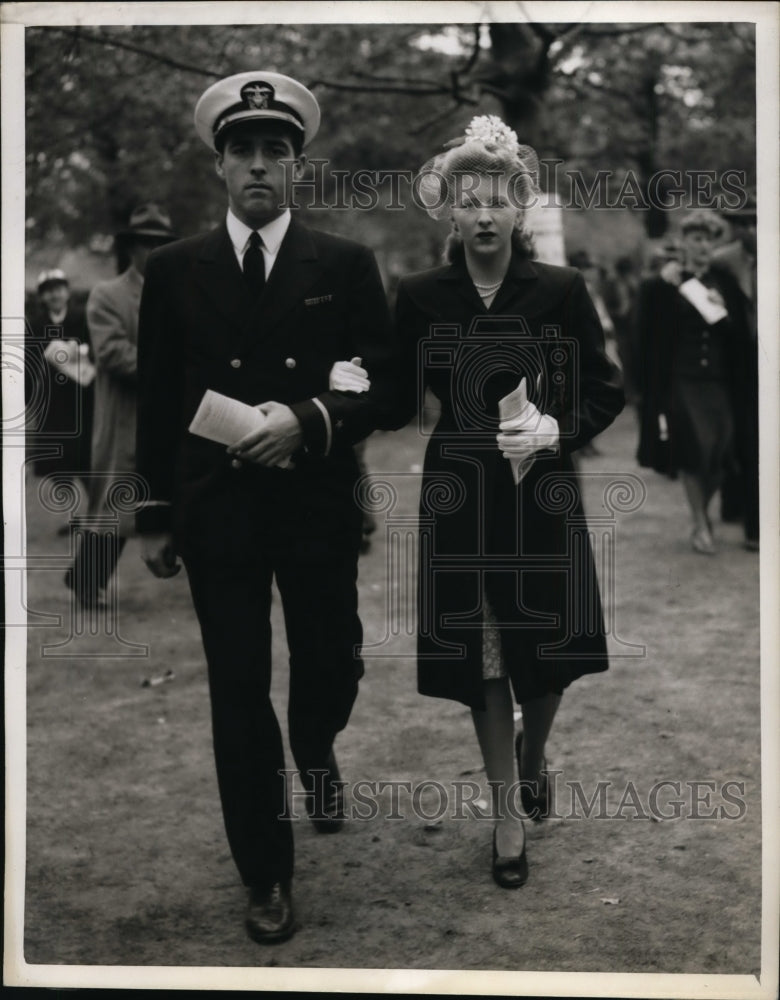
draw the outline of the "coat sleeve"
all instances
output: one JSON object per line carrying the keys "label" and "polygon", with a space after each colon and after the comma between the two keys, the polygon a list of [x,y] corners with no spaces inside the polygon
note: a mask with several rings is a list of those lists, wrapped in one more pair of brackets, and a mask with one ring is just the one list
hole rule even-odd
{"label": "coat sleeve", "polygon": [[135,383],[137,372],[137,348],[128,335],[126,319],[114,298],[103,286],[97,285],[88,298],[86,313],[90,340],[97,367],[128,383]]}
{"label": "coat sleeve", "polygon": [[305,447],[310,454],[322,456],[329,454],[334,444],[355,444],[378,428],[386,429],[392,421],[398,361],[398,353],[389,319],[386,297],[374,255],[368,248],[356,246],[345,251],[338,265],[343,271],[347,299],[345,339],[350,357],[359,356],[369,375],[371,386],[367,393],[357,393],[328,390],[310,399],[293,404],[291,408],[302,425]]}
{"label": "coat sleeve", "polygon": [[618,368],[607,356],[602,326],[581,274],[577,273],[569,289],[563,305],[564,320],[563,337],[576,341],[576,361],[573,383],[565,388],[552,412],[558,421],[560,433],[560,445],[563,451],[573,451],[584,445],[610,425],[623,408],[625,401],[621,374]]}
{"label": "coat sleeve", "polygon": [[418,352],[420,342],[427,335],[429,320],[415,303],[407,288],[406,282],[402,278],[397,290],[394,321],[399,348],[398,384],[394,407],[393,430],[404,426],[422,410],[426,387],[424,366],[419,363]]}
{"label": "coat sleeve", "polygon": [[182,355],[175,325],[169,317],[167,307],[170,290],[161,261],[153,254],[148,260],[140,308],[138,351],[138,395],[136,449],[136,469],[146,482],[148,489],[147,499],[136,514],[136,527],[140,534],[170,531],[175,469],[181,432]]}

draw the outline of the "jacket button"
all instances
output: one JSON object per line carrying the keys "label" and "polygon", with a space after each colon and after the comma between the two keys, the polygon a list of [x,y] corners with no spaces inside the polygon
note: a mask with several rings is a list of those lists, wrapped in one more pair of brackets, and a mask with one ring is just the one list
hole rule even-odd
{"label": "jacket button", "polygon": [[242,463],[240,460],[236,459],[232,459],[230,463],[232,469],[239,469],[242,467]]}
{"label": "jacket button", "polygon": [[236,358],[230,361],[231,368],[232,367],[236,369],[240,368],[242,363],[240,359]]}
{"label": "jacket button", "polygon": [[708,360],[704,358],[702,358],[700,363],[702,367],[707,367],[709,364]]}
{"label": "jacket button", "polygon": [[297,363],[295,359],[290,357],[285,360],[285,366],[289,369],[293,369],[296,367]]}

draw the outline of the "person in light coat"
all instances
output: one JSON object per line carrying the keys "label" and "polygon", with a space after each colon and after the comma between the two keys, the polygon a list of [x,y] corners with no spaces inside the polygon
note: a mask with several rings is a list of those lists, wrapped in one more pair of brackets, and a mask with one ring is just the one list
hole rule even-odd
{"label": "person in light coat", "polygon": [[[102,592],[113,573],[127,538],[134,530],[132,513],[117,511],[117,502],[135,469],[136,388],[138,318],[147,256],[151,250],[175,239],[168,216],[155,205],[147,204],[136,209],[131,215],[128,227],[117,235],[118,248],[124,250],[131,263],[117,277],[100,283],[91,291],[86,308],[87,324],[96,366],[89,511],[90,529],[83,534],[73,567],[66,573],[66,584],[74,590],[82,607],[96,607],[102,604]],[[102,531],[100,524],[102,517],[107,519]],[[116,518],[117,530],[112,529]]]}

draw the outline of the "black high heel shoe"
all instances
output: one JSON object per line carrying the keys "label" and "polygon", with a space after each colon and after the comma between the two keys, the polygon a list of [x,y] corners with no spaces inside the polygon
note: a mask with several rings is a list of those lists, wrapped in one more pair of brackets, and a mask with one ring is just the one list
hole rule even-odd
{"label": "black high heel shoe", "polygon": [[496,837],[496,830],[494,826],[492,852],[492,873],[494,880],[500,887],[508,889],[515,889],[524,885],[528,878],[529,871],[526,853],[525,839],[521,855],[504,857],[498,855]]}
{"label": "black high heel shoe", "polygon": [[515,748],[518,767],[518,776],[520,780],[520,794],[522,806],[528,818],[535,822],[540,822],[551,814],[551,789],[546,771],[547,765],[546,758],[543,758],[543,765],[537,788],[538,794],[534,794],[532,787],[527,783],[523,783],[522,774],[521,756],[523,732],[519,731],[515,740]]}

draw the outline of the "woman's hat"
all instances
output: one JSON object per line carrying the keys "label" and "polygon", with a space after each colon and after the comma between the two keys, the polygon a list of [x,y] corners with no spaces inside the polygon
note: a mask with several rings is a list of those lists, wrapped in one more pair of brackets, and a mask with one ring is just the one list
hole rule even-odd
{"label": "woman's hat", "polygon": [[680,230],[683,234],[695,230],[707,232],[713,238],[720,236],[724,228],[722,221],[714,212],[705,210],[694,210],[684,217],[680,226]]}
{"label": "woman's hat", "polygon": [[38,276],[37,281],[37,291],[40,292],[45,288],[56,284],[63,284],[68,285],[69,283],[65,272],[60,269],[51,269],[42,271]]}
{"label": "woman's hat", "polygon": [[117,233],[116,237],[125,239],[142,238],[156,239],[162,242],[170,242],[178,239],[171,226],[170,218],[157,205],[151,203],[138,206],[131,214],[127,228]]}
{"label": "woman's hat", "polygon": [[511,176],[511,195],[518,209],[528,207],[538,193],[538,158],[533,148],[519,143],[515,132],[495,115],[473,117],[463,136],[446,143],[444,151],[426,162],[417,176],[416,189],[423,207],[432,218],[439,220],[449,217],[452,205],[452,190],[457,188],[457,178],[469,174],[494,174],[498,170]]}
{"label": "woman's hat", "polygon": [[320,123],[320,110],[316,98],[306,87],[290,77],[268,71],[258,70],[233,75],[215,83],[203,93],[197,103],[194,114],[195,126],[199,136],[211,148],[217,151],[217,141],[228,127],[248,121],[271,120],[286,122],[302,133],[302,145],[306,146],[316,136]]}

